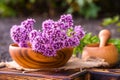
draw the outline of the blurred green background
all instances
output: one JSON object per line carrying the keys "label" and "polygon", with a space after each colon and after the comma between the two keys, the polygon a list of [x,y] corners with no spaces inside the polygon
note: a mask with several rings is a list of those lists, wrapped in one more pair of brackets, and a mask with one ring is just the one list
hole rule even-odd
{"label": "blurred green background", "polygon": [[53,16],[65,13],[70,13],[74,15],[77,15],[88,19],[91,18],[95,18],[118,15],[120,14],[120,5],[119,7],[120,0],[0,0],[0,17],[15,17],[35,15],[45,14],[51,16]]}

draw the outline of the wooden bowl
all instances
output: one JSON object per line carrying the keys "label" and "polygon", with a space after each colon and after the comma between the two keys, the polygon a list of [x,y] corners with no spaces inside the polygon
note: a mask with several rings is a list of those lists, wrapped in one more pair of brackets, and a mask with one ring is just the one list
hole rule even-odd
{"label": "wooden bowl", "polygon": [[57,56],[51,57],[49,57],[45,56],[40,53],[38,53],[34,51],[30,48],[21,48],[17,46],[19,45],[15,44],[11,44],[9,47],[9,51],[12,58],[14,60],[21,66],[25,68],[37,69],[42,68],[57,68],[62,66],[65,65],[72,55],[73,51],[73,48],[65,48],[58,51],[57,52]]}
{"label": "wooden bowl", "polygon": [[112,44],[107,44],[107,45],[103,47],[99,47],[99,44],[97,43],[95,44],[90,44],[85,46],[83,50],[82,57],[83,60],[86,60],[86,58],[91,57],[98,57],[103,59],[111,65],[109,66],[111,66],[117,63],[118,59],[118,52],[116,47]]}

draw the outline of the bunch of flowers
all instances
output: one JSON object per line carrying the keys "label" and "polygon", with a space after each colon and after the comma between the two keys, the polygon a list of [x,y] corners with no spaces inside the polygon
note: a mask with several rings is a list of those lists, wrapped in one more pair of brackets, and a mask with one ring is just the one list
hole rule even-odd
{"label": "bunch of flowers", "polygon": [[15,25],[12,27],[10,32],[12,40],[16,43],[21,47],[28,47],[28,42],[30,43],[33,50],[41,53],[46,56],[56,56],[56,51],[61,49],[63,48],[70,47],[74,47],[79,45],[80,44],[80,40],[82,39],[85,34],[84,30],[83,29],[80,25],[78,26],[74,26],[72,16],[69,14],[65,15],[61,15],[60,19],[58,21],[54,21],[50,19],[46,20],[42,23],[42,31],[38,31],[33,28],[34,26],[35,20],[33,19],[28,19],[22,22],[21,25]]}

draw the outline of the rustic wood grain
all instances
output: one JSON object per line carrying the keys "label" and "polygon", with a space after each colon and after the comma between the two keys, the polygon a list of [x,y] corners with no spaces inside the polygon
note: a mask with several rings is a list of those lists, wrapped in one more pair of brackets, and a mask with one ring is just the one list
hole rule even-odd
{"label": "rustic wood grain", "polygon": [[0,68],[0,80],[120,80],[120,69],[104,69],[94,68],[88,69],[81,71],[77,69],[68,70],[52,71],[48,71],[44,70],[31,72],[23,73],[22,72],[24,71],[14,69],[4,68]]}
{"label": "rustic wood grain", "polygon": [[80,71],[76,69],[77,70],[68,70],[54,71],[46,71],[44,70],[32,72],[25,73],[21,73],[23,72],[15,69],[1,68],[0,71],[0,80],[86,80],[88,79],[85,79],[85,75],[86,77],[87,73],[86,71],[80,72]]}
{"label": "rustic wood grain", "polygon": [[73,51],[73,48],[72,47],[66,48],[64,48],[60,50],[58,50],[56,56],[48,57],[44,55],[41,53],[36,52],[34,51],[30,48],[22,48],[18,47],[18,45],[14,43],[10,45],[9,48],[9,52],[13,60],[15,60],[19,65],[24,67],[25,68],[35,69],[44,68],[57,68],[65,65],[72,55]]}
{"label": "rustic wood grain", "polygon": [[120,80],[120,69],[92,69],[90,71],[89,69],[89,73],[91,74],[90,80]]}

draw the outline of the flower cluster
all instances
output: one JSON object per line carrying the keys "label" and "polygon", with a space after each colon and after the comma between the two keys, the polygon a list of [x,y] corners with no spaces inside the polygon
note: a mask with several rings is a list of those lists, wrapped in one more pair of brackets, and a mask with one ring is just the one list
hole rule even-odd
{"label": "flower cluster", "polygon": [[29,34],[33,29],[33,25],[35,22],[35,20],[33,19],[28,19],[24,21],[19,25],[13,25],[10,32],[12,40],[16,43],[21,47],[28,47],[27,44],[27,43],[29,40]]}
{"label": "flower cluster", "polygon": [[14,25],[11,29],[11,38],[12,38],[14,42],[18,43],[20,47],[27,47],[26,43],[29,42],[30,42],[31,45],[33,50],[41,53],[46,56],[56,56],[56,51],[59,50],[63,48],[70,47],[74,47],[79,45],[80,43],[80,39],[82,39],[85,34],[84,30],[83,29],[80,25],[78,26],[74,26],[72,16],[69,14],[65,15],[61,15],[60,19],[58,21],[54,21],[50,19],[46,20],[42,23],[42,31],[39,30],[39,31],[33,29],[33,25],[35,21],[34,19],[28,19],[22,22],[20,26]]}

